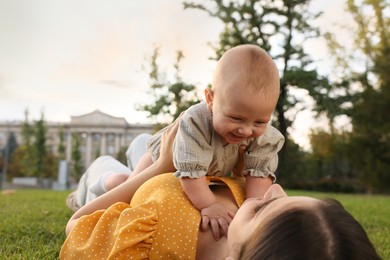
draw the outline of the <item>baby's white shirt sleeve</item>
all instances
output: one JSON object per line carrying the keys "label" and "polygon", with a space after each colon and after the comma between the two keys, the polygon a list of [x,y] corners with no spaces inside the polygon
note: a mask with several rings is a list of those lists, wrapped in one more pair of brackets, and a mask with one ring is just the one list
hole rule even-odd
{"label": "baby's white shirt sleeve", "polygon": [[282,147],[284,143],[284,137],[277,129],[268,124],[266,130],[262,136],[255,139],[247,149],[245,155],[245,170],[244,174],[246,175],[249,174],[256,177],[271,177],[275,183],[276,179],[275,172],[278,166],[278,153]]}
{"label": "baby's white shirt sleeve", "polygon": [[194,178],[198,178],[206,175],[213,157],[214,147],[213,149],[211,140],[213,131],[212,126],[212,115],[208,110],[205,101],[191,107],[185,112],[180,121],[179,126],[174,143],[174,148],[173,157],[174,165],[177,170],[174,175],[178,178],[187,177]]}

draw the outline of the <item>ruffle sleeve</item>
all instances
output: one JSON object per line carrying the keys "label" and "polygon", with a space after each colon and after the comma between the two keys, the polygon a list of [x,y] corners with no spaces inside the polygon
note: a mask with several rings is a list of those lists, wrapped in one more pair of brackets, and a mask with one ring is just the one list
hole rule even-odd
{"label": "ruffle sleeve", "polygon": [[275,183],[276,179],[275,172],[277,168],[278,164],[278,153],[282,147],[284,143],[284,138],[282,134],[275,128],[268,124],[266,131],[260,138],[255,139],[253,143],[250,145],[245,154],[245,168],[244,175],[250,174],[251,176],[262,177],[266,177],[270,176]]}
{"label": "ruffle sleeve", "polygon": [[156,208],[153,202],[130,208],[129,204],[119,202],[113,205],[106,210],[101,210],[80,219],[67,238],[61,249],[60,259],[83,259],[87,258],[98,259],[130,259],[148,259],[150,250],[157,228],[158,216],[156,213]]}
{"label": "ruffle sleeve", "polygon": [[213,149],[211,144],[211,140],[213,131],[211,125],[212,115],[207,109],[207,105],[203,102],[193,106],[185,112],[180,121],[178,132],[177,132],[174,144],[174,165],[177,170],[174,175],[175,177],[179,178],[183,177],[198,178],[206,175],[213,157]]}

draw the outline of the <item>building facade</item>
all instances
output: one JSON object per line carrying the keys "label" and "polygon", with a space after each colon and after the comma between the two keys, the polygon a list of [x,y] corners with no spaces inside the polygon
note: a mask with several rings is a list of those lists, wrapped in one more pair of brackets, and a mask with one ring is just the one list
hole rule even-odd
{"label": "building facade", "polygon": [[[129,124],[124,118],[112,116],[97,110],[90,113],[78,116],[71,116],[70,122],[62,123],[46,122],[47,130],[46,144],[51,151],[56,155],[60,142],[60,134],[62,130],[64,138],[64,144],[66,148],[66,160],[71,163],[72,149],[72,138],[73,134],[79,134],[81,142],[80,148],[84,165],[86,169],[94,159],[99,155],[111,155],[115,157],[122,147],[127,147],[136,136],[142,133],[151,133],[154,127],[149,124]],[[23,122],[19,121],[12,121],[10,122],[0,122],[0,151],[5,148],[8,138],[11,133],[15,135],[18,145],[22,145],[23,139],[21,133]]]}

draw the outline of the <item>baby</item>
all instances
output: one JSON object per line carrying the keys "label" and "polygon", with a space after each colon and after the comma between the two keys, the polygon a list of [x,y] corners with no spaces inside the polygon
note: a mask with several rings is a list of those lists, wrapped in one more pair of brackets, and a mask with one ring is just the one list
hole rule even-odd
{"label": "baby", "polygon": [[[218,238],[219,227],[226,231],[229,223],[234,215],[216,202],[206,179],[206,175],[221,176],[230,176],[238,161],[239,149],[245,148],[243,172],[237,173],[246,177],[246,198],[262,198],[265,192],[276,179],[274,173],[277,167],[278,161],[277,153],[281,148],[284,142],[283,135],[269,124],[279,96],[279,77],[275,63],[263,49],[254,45],[242,45],[228,50],[218,62],[213,79],[212,88],[205,90],[205,101],[191,107],[180,117],[179,126],[175,139],[173,156],[174,165],[177,170],[174,174],[181,182],[184,191],[194,206],[200,210],[202,215],[202,228],[206,227],[210,223],[214,233]],[[154,161],[159,157],[159,142],[163,129],[149,140],[149,150]]]}
{"label": "baby", "polygon": [[[254,45],[241,45],[228,50],[218,62],[214,75],[211,89],[205,89],[205,101],[191,107],[179,118],[179,125],[176,135],[173,148],[173,160],[176,171],[174,175],[180,179],[184,191],[194,206],[201,211],[202,219],[202,229],[206,229],[210,223],[216,241],[220,238],[221,229],[226,235],[229,224],[234,216],[233,213],[218,203],[210,189],[206,176],[231,176],[233,171],[235,175],[246,176],[246,198],[261,198],[276,178],[274,173],[277,167],[278,161],[277,153],[281,148],[284,142],[284,138],[280,132],[269,124],[279,96],[279,78],[276,65],[267,53],[259,47]],[[169,126],[152,136],[148,144],[148,151],[137,166],[129,178],[139,173],[154,162],[159,157],[161,135],[167,130]],[[239,165],[239,154],[243,155],[243,165]],[[117,177],[113,176],[109,178],[107,182]],[[239,149],[245,149],[244,153]]]}

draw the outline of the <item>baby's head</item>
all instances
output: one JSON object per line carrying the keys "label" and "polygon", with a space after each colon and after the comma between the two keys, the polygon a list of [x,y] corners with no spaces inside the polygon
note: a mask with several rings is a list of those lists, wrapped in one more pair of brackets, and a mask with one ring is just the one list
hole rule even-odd
{"label": "baby's head", "polygon": [[217,64],[213,79],[212,88],[205,91],[206,100],[209,109],[213,114],[213,122],[214,128],[222,137],[224,143],[240,143],[246,139],[258,137],[264,133],[266,125],[270,120],[278,99],[280,86],[277,67],[272,59],[264,50],[257,46],[253,45],[241,45],[228,50],[221,58]]}
{"label": "baby's head", "polygon": [[223,91],[229,91],[233,88],[244,91],[248,88],[251,88],[258,92],[262,92],[267,95],[279,97],[279,77],[277,68],[274,62],[267,52],[255,45],[245,44],[247,45],[240,45],[225,52],[224,54],[218,62],[214,74],[212,87],[213,91],[220,89]]}

